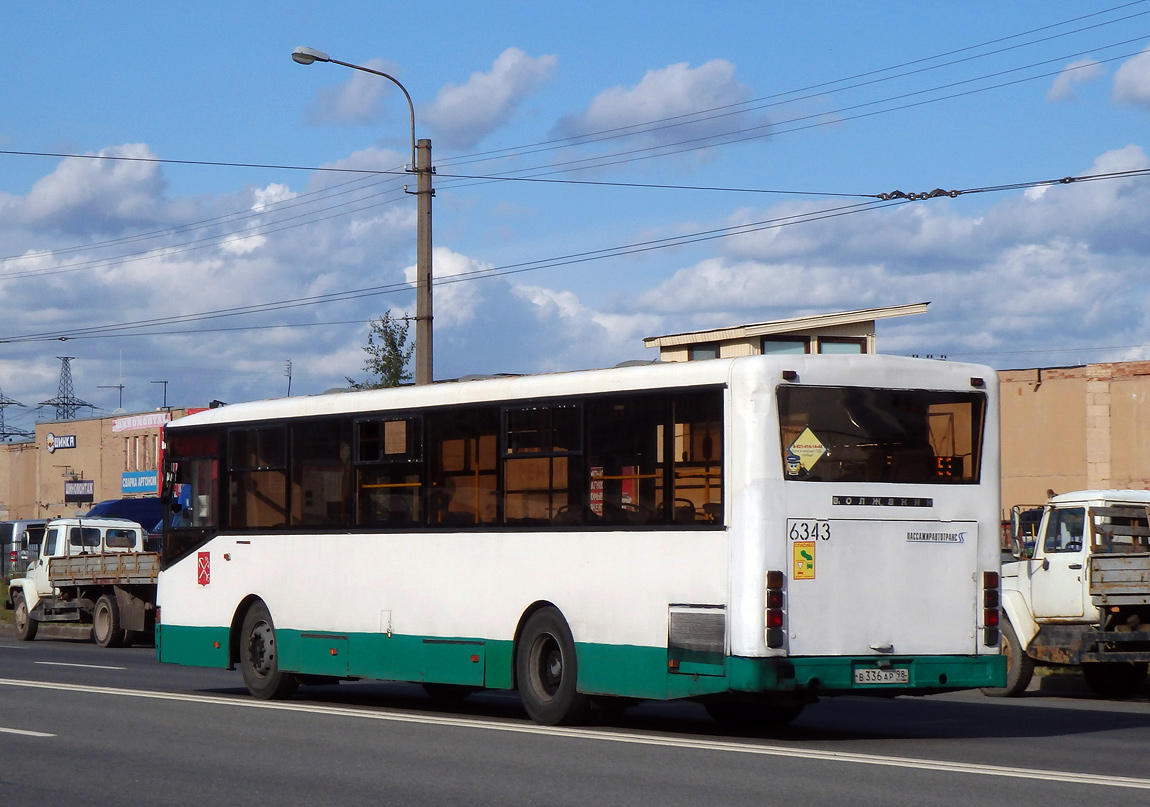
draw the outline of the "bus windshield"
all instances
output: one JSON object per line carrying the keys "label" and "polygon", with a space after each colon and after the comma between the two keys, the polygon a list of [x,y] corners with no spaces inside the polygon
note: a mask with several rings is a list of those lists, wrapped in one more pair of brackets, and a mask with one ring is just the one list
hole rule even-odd
{"label": "bus windshield", "polygon": [[968,392],[882,389],[851,387],[780,386],[778,400],[783,470],[786,480],[826,482],[887,482],[929,484],[978,484],[986,398],[983,393]]}

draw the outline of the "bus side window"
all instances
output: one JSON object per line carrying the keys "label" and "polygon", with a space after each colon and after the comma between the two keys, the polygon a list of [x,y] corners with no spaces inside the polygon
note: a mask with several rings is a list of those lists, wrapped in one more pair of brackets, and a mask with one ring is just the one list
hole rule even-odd
{"label": "bus side window", "polygon": [[665,523],[665,444],[669,419],[668,400],[665,395],[638,395],[588,402],[587,467],[590,484],[589,523],[607,526],[630,526]]}
{"label": "bus side window", "polygon": [[430,462],[428,514],[430,525],[460,528],[475,527],[496,523],[497,517],[497,464],[500,411],[496,406],[468,410],[434,413],[429,418],[429,438],[428,457]]}
{"label": "bus side window", "polygon": [[290,525],[309,527],[345,527],[351,523],[351,447],[350,424],[345,418],[297,423],[291,428],[292,474]]}
{"label": "bus side window", "polygon": [[286,432],[283,426],[232,430],[229,435],[229,503],[228,526],[238,529],[273,528],[287,526]]}
{"label": "bus side window", "polygon": [[503,506],[504,522],[509,525],[528,526],[573,526],[583,522],[582,491],[582,407],[576,403],[508,408],[504,411]]}
{"label": "bus side window", "polygon": [[680,395],[674,402],[673,495],[673,521],[678,524],[714,523],[722,521],[722,497],[723,447],[722,414],[723,400],[721,390]]}
{"label": "bus side window", "polygon": [[422,476],[423,462],[421,417],[397,419],[364,419],[356,422],[356,483],[356,525],[362,527],[410,527],[422,523]]}

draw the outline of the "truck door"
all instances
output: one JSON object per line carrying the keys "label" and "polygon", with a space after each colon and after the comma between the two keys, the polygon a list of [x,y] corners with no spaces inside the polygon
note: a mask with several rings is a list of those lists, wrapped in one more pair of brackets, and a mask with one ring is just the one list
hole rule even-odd
{"label": "truck door", "polygon": [[26,571],[26,577],[34,581],[37,593],[41,596],[48,596],[54,594],[54,587],[49,583],[48,572],[49,559],[60,554],[65,554],[64,538],[62,529],[58,527],[51,527],[46,530],[41,547],[40,555],[29,565]]}
{"label": "truck door", "polygon": [[1038,619],[1072,619],[1084,617],[1087,580],[1086,558],[1088,550],[1088,542],[1085,538],[1085,507],[1053,508],[1048,512],[1035,559],[1030,561],[1032,602],[1033,615]]}

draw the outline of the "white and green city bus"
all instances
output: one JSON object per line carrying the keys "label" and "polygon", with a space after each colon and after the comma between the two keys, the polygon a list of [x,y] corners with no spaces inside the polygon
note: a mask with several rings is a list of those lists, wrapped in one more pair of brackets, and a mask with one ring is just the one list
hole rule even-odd
{"label": "white and green city bus", "polygon": [[236,404],[200,412],[169,424],[165,431],[164,482],[176,516],[165,531],[157,632],[158,657],[164,662],[239,669],[256,698],[287,697],[297,686],[351,678],[420,682],[433,698],[461,697],[478,689],[517,689],[531,718],[549,724],[578,722],[597,704],[609,709],[641,699],[698,698],[718,719],[785,722],[820,695],[920,694],[1004,684],[998,632],[999,497],[997,377],[984,366],[874,355],[750,357],[457,382]]}

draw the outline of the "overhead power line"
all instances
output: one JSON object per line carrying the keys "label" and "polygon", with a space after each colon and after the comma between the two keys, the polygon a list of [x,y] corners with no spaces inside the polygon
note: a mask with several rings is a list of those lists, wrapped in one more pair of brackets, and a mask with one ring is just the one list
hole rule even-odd
{"label": "overhead power line", "polygon": [[[1149,168],[946,191],[939,189],[923,193],[895,191],[868,195],[870,200],[741,224],[541,259],[480,269],[435,279],[434,286],[441,286],[544,269],[561,267],[726,238],[838,217],[942,196],[953,197],[967,194],[998,192],[1038,187],[1146,176],[1150,176]],[[0,338],[0,343],[12,343],[92,338],[128,331],[139,331],[139,335],[160,335],[153,330],[162,326],[284,310],[412,290],[412,284],[405,281],[369,287],[189,314],[155,318],[74,329],[27,334]]]}

